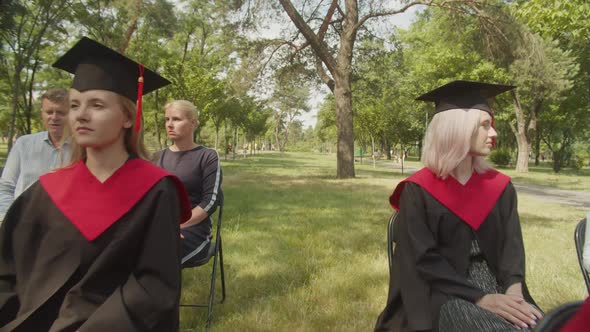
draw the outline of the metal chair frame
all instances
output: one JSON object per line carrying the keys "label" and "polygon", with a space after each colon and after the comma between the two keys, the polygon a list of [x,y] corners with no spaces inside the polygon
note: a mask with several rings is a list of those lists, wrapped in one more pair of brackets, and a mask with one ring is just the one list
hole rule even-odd
{"label": "metal chair frame", "polygon": [[[223,257],[221,232],[223,208],[223,199],[217,210],[219,210],[216,225],[215,236],[215,240],[211,245],[207,257],[199,261],[183,267],[183,269],[201,266],[207,264],[213,257],[213,265],[212,269],[208,302],[204,304],[180,304],[181,307],[187,307],[200,308],[204,307],[208,308],[206,327],[209,328],[211,323],[213,307],[214,304],[222,304],[226,297],[226,289],[224,272]],[[219,301],[215,302],[215,288],[218,262],[219,262],[219,266],[222,291],[222,295]]]}
{"label": "metal chair frame", "polygon": [[574,238],[577,256],[587,290],[590,295],[590,279],[589,272],[584,268],[583,261],[583,250],[585,238],[586,224],[586,218],[583,218],[577,225],[575,229]]}

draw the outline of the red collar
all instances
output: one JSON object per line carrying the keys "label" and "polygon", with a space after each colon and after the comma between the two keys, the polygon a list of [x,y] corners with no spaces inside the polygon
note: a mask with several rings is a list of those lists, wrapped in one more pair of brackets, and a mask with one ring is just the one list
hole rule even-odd
{"label": "red collar", "polygon": [[590,296],[578,310],[572,318],[568,320],[567,324],[559,331],[561,332],[574,332],[587,331],[590,324]]}
{"label": "red collar", "polygon": [[179,223],[188,220],[191,215],[191,211],[186,189],[179,179],[162,169],[140,158],[136,158],[128,161],[111,175],[103,184],[88,170],[83,160],[73,166],[40,176],[39,181],[57,207],[72,224],[90,241],[95,239],[125,214],[163,177],[171,177],[175,182],[181,203],[182,217]]}
{"label": "red collar", "polygon": [[408,178],[400,182],[390,197],[390,202],[393,208],[399,211],[399,201],[406,182],[412,182],[417,184],[425,190],[432,196],[475,230],[477,230],[490,212],[506,186],[511,181],[509,177],[494,170],[490,170],[483,174],[474,173],[465,185],[461,184],[450,175],[444,180],[438,177],[427,168],[423,168]]}

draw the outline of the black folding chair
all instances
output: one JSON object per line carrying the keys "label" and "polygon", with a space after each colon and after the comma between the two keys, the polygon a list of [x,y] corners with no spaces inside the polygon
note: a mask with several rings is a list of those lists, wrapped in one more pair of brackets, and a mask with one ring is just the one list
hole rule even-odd
{"label": "black folding chair", "polygon": [[[200,260],[195,262],[185,263],[181,268],[189,268],[201,266],[208,263],[213,257],[213,266],[211,276],[209,295],[208,303],[204,304],[180,304],[181,307],[207,307],[208,309],[206,327],[209,328],[211,323],[213,306],[215,304],[220,304],[224,302],[226,295],[226,291],[223,260],[221,231],[223,207],[223,197],[220,204],[218,207],[219,210],[216,224],[215,235],[215,240],[211,244],[207,256]],[[222,293],[220,301],[215,302],[215,287],[218,261],[219,265],[221,284],[221,289]]]}
{"label": "black folding chair", "polygon": [[579,309],[582,305],[584,301],[575,301],[577,302],[568,303],[560,306],[556,308],[546,315],[539,323],[534,330],[534,332],[558,332],[567,322]]}
{"label": "black folding chair", "polygon": [[583,218],[577,225],[575,229],[574,238],[577,256],[578,260],[582,273],[588,293],[590,294],[590,279],[589,272],[584,268],[583,261],[583,250],[585,238],[586,218]]}
{"label": "black folding chair", "polygon": [[397,212],[394,212],[390,218],[388,224],[387,240],[388,246],[388,252],[389,268],[391,274],[393,263],[393,253],[395,244],[394,237],[394,223],[396,219],[397,215]]}

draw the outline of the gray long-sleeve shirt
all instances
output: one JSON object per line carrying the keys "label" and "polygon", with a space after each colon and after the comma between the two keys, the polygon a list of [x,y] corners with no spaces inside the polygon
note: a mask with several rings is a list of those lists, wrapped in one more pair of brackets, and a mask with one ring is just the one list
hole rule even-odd
{"label": "gray long-sleeve shirt", "polygon": [[64,142],[59,149],[54,146],[49,138],[48,131],[22,136],[18,138],[8,156],[0,181],[0,221],[4,219],[5,214],[10,206],[16,198],[30,186],[37,181],[40,176],[54,169],[61,167],[70,160],[71,152],[71,148],[68,141]]}

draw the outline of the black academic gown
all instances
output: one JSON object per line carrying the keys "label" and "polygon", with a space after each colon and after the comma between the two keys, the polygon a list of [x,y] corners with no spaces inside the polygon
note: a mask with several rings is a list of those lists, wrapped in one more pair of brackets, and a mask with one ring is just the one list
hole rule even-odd
{"label": "black academic gown", "polygon": [[440,307],[448,300],[455,297],[474,302],[484,296],[484,292],[468,283],[467,278],[470,261],[470,248],[472,239],[477,239],[484,256],[496,278],[500,287],[504,289],[515,283],[522,282],[524,295],[527,302],[534,303],[528,292],[525,281],[525,255],[517,209],[516,193],[512,183],[508,184],[485,220],[476,231],[460,219],[417,184],[409,182],[405,186],[401,197],[399,214],[396,220],[394,240],[396,244],[393,260],[387,304],[377,321],[375,331],[437,331]]}
{"label": "black academic gown", "polygon": [[179,225],[170,220],[181,220],[180,200],[176,187],[171,178],[163,177],[127,213],[91,242],[85,238],[54,204],[41,184],[37,182],[20,196],[9,210],[0,231],[0,331],[40,331],[86,331],[93,332],[144,331],[165,332],[178,330],[179,317],[178,312],[181,279],[180,266]]}

